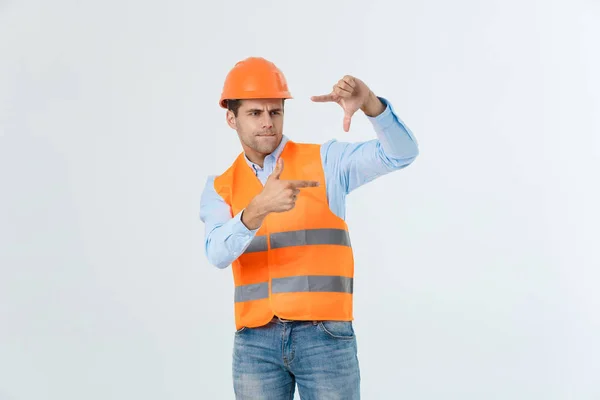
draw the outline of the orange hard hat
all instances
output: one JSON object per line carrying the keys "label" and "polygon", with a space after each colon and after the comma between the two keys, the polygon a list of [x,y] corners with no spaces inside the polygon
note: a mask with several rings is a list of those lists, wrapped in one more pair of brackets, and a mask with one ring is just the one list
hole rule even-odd
{"label": "orange hard hat", "polygon": [[222,108],[227,108],[227,99],[279,98],[284,99],[291,99],[292,97],[288,89],[286,80],[282,72],[272,62],[260,57],[249,57],[235,64],[228,74],[225,81],[219,103]]}

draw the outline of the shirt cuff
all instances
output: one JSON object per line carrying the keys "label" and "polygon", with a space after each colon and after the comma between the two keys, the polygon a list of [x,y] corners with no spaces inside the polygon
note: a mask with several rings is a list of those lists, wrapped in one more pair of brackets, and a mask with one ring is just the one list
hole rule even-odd
{"label": "shirt cuff", "polygon": [[371,121],[372,124],[384,129],[396,123],[395,118],[390,102],[386,99],[382,97],[377,97],[386,107],[383,112],[376,116],[372,117],[367,115],[368,120]]}
{"label": "shirt cuff", "polygon": [[[391,103],[386,99],[382,97],[377,97],[386,105],[386,109],[382,113],[375,117],[369,117],[367,116],[373,125],[377,133],[386,133],[390,130],[389,128],[394,126],[399,127],[402,131],[406,133],[411,140],[418,146],[418,142],[415,136],[402,120],[402,119],[397,116],[395,111]],[[394,131],[396,130],[392,129]]]}
{"label": "shirt cuff", "polygon": [[232,233],[236,235],[244,235],[248,237],[250,237],[254,236],[257,232],[259,228],[252,230],[248,229],[245,225],[241,220],[241,216],[243,212],[246,209],[244,209],[234,216],[234,221],[235,221],[233,225]]}

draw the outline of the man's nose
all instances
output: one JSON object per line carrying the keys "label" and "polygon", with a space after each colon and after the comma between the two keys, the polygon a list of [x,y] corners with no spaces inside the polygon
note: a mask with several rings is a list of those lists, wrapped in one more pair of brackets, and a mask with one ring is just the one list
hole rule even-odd
{"label": "man's nose", "polygon": [[262,124],[263,128],[272,128],[273,126],[273,122],[271,117],[269,113],[265,113],[262,120]]}

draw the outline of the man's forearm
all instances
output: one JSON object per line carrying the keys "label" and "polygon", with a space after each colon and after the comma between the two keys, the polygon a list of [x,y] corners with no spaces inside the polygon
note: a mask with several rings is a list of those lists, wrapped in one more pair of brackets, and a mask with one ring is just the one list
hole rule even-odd
{"label": "man's forearm", "polygon": [[242,212],[235,216],[224,224],[218,226],[214,226],[207,234],[205,245],[205,249],[207,257],[210,263],[217,267],[222,269],[228,266],[242,254],[254,238],[256,234],[257,229],[248,229],[241,219]]}
{"label": "man's forearm", "polygon": [[[235,215],[231,216],[231,208],[214,189],[214,177],[210,176],[207,181],[201,197],[200,212],[200,219],[205,223],[205,253],[210,263],[219,268],[226,268],[242,254],[254,239],[261,222],[260,217],[259,207],[254,210],[254,205],[248,207]],[[245,217],[253,217],[248,219],[248,224],[256,229],[248,228],[242,220],[242,214],[249,209]]]}
{"label": "man's forearm", "polygon": [[417,141],[412,132],[396,114],[393,110],[392,105],[385,99],[379,98],[378,100],[386,106],[385,112],[370,118],[383,151],[381,155],[393,162],[396,168],[400,168],[411,162],[419,153]]}
{"label": "man's forearm", "polygon": [[345,188],[348,193],[380,176],[405,167],[413,162],[419,153],[418,147],[414,136],[408,127],[395,114],[389,101],[381,97],[377,99],[385,106],[384,111],[374,117],[368,117],[373,125],[377,139],[364,142],[350,143],[340,142],[333,140],[324,145],[322,151],[322,159],[327,160],[326,165],[327,170],[334,171],[332,179],[339,179],[340,184]]}

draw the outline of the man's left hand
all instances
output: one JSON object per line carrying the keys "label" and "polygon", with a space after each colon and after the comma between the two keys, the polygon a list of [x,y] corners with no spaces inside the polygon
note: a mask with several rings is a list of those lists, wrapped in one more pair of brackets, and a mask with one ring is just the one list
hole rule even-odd
{"label": "man's left hand", "polygon": [[344,131],[348,132],[350,128],[351,119],[354,113],[360,109],[368,116],[375,117],[385,110],[385,106],[367,86],[363,81],[350,75],[346,75],[335,84],[331,93],[324,95],[316,96],[312,96],[311,100],[315,102],[336,102],[341,106],[344,112],[344,118],[343,125]]}

